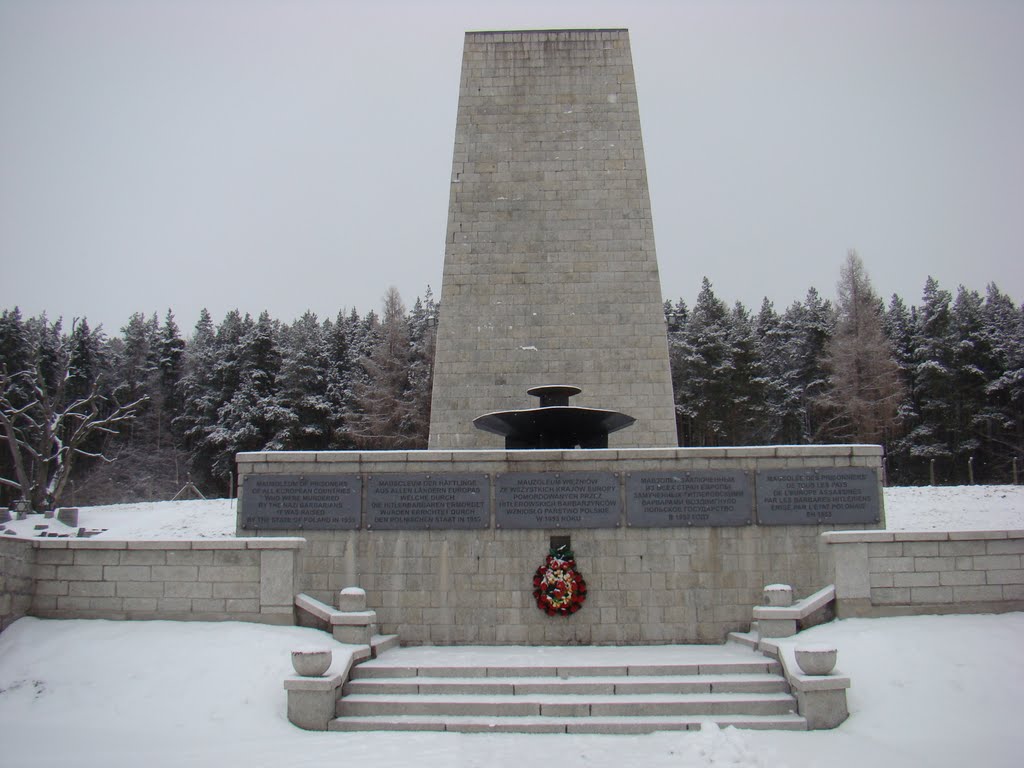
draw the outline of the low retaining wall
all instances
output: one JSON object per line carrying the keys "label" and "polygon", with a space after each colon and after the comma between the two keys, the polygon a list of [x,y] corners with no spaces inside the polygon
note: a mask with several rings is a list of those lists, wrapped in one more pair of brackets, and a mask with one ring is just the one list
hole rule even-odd
{"label": "low retaining wall", "polygon": [[[492,506],[490,526],[469,530],[380,530],[361,525],[351,530],[282,529],[259,534],[303,536],[309,543],[299,559],[300,590],[332,605],[338,590],[348,586],[362,587],[384,633],[399,634],[406,644],[599,644],[721,642],[730,631],[748,629],[752,607],[760,603],[764,585],[777,582],[791,584],[799,597],[832,582],[831,565],[819,534],[840,526],[819,524],[655,527],[630,527],[624,515],[613,528],[498,528]],[[487,473],[492,479],[503,473],[609,471],[620,473],[624,498],[628,472],[724,469],[745,471],[752,481],[757,471],[781,469],[880,467],[881,450],[873,446],[781,446],[748,448],[561,451],[479,451],[255,453],[238,454],[240,511],[245,499],[247,481],[260,475],[283,474],[304,477],[347,474],[361,476],[364,498],[370,478],[403,473]],[[589,591],[581,611],[567,617],[546,615],[536,607],[532,594],[532,577],[548,553],[553,537],[567,537]]]}
{"label": "low retaining wall", "polygon": [[995,530],[991,531],[919,532],[862,531],[826,533],[822,538],[829,550],[834,564],[837,610],[839,617],[1024,611],[1024,531]]}
{"label": "low retaining wall", "polygon": [[0,541],[0,631],[18,619],[29,613],[35,584],[34,575],[35,556],[36,552],[31,542],[4,536]]}
{"label": "low retaining wall", "polygon": [[296,538],[246,539],[171,541],[47,540],[23,542],[35,551],[34,579],[35,587],[29,614],[45,618],[69,619],[74,618],[195,620],[208,621],[235,620],[289,625],[294,623],[296,557],[305,541]]}

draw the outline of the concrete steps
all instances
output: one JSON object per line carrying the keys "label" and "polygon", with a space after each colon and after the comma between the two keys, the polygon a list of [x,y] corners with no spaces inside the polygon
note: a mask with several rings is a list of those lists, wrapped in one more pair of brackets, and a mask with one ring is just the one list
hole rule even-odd
{"label": "concrete steps", "polygon": [[804,730],[807,726],[785,681],[779,663],[738,645],[721,646],[664,646],[653,648],[465,649],[396,649],[353,668],[329,728],[340,731],[377,730],[413,730],[483,732],[645,733],[654,731],[696,729],[707,723],[745,728]]}
{"label": "concrete steps", "polygon": [[791,713],[784,715],[763,716],[751,715],[726,715],[697,717],[657,716],[613,717],[525,717],[505,718],[444,715],[438,716],[378,716],[337,718],[329,724],[329,731],[421,731],[475,733],[561,733],[584,734],[642,734],[667,731],[700,730],[704,724],[714,723],[720,727],[767,730],[807,730],[806,719]]}

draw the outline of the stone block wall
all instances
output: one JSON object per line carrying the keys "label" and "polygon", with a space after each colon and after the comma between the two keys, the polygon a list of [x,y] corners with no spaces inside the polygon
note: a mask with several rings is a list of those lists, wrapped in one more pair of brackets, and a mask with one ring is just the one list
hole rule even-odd
{"label": "stone block wall", "polygon": [[627,30],[468,32],[465,37],[453,160],[430,427],[431,449],[502,448],[502,438],[474,429],[472,419],[489,412],[537,405],[525,390],[543,384],[568,384],[583,387],[573,405],[621,410],[638,419],[635,425],[610,436],[611,447],[676,446],[677,441],[666,335],[636,89]]}
{"label": "stone block wall", "polygon": [[[369,607],[376,610],[382,633],[399,633],[404,644],[521,644],[722,642],[729,631],[749,628],[752,607],[761,603],[762,588],[768,583],[789,583],[800,598],[832,582],[830,563],[819,534],[836,527],[815,525],[663,528],[548,529],[519,530],[494,528],[480,530],[378,531],[271,531],[266,535],[302,535],[308,542],[300,560],[300,589],[329,604],[344,586],[364,587]],[[637,449],[580,451],[476,451],[272,453],[238,454],[241,505],[247,478],[264,473],[297,474],[361,473],[365,477],[385,473],[612,470],[759,469],[826,467],[879,467],[882,452],[874,446],[768,447],[700,449]],[[532,598],[532,577],[548,553],[552,536],[568,536],[589,592],[584,608],[570,617],[548,617],[537,608]]]}
{"label": "stone block wall", "polygon": [[45,618],[158,619],[219,621],[236,620],[278,624],[293,624],[294,608],[296,557],[304,543],[302,539],[254,539],[167,541],[47,540],[27,542],[35,551],[35,590],[29,614]]}
{"label": "stone block wall", "polygon": [[995,612],[1024,610],[1024,531],[995,530],[991,531],[912,532],[866,531],[829,533],[823,536],[834,567],[838,615],[843,616],[877,616],[946,613]]}
{"label": "stone block wall", "polygon": [[34,569],[36,552],[31,542],[3,536],[0,540],[0,631],[21,617],[29,613],[35,584]]}

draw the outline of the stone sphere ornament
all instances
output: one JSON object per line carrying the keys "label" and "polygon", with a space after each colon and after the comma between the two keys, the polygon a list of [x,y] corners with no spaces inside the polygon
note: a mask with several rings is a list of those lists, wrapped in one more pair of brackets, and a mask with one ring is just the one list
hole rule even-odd
{"label": "stone sphere ornament", "polygon": [[821,645],[798,646],[795,650],[796,663],[805,674],[813,676],[822,676],[830,674],[835,666],[837,658],[837,649],[833,646]]}
{"label": "stone sphere ornament", "polygon": [[291,652],[292,665],[297,675],[304,677],[320,677],[328,670],[332,662],[332,651],[328,649],[310,649],[295,650]]}

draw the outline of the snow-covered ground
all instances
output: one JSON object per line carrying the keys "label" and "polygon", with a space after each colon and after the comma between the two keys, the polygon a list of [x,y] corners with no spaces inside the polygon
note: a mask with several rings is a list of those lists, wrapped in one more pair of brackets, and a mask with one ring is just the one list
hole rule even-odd
{"label": "snow-covered ground", "polygon": [[[289,650],[313,644],[348,650],[314,629],[238,624],[20,620],[0,635],[0,766],[160,767],[373,765],[377,768],[475,766],[498,768],[545,763],[559,766],[797,768],[885,768],[899,766],[1014,768],[1024,763],[1024,728],[1019,727],[1024,705],[1024,612],[999,616],[941,616],[837,621],[801,634],[801,641],[833,643],[840,649],[840,669],[854,681],[849,693],[850,719],[835,731],[798,733],[723,730],[631,736],[400,734],[327,734],[302,732],[287,723],[282,681],[290,671]],[[1024,487],[974,486],[954,488],[890,488],[884,493],[889,528],[903,530],[1024,528]],[[234,532],[234,502],[214,500],[82,508],[78,526],[104,530],[104,538],[230,537]],[[34,515],[4,526],[18,535],[49,533],[75,533],[55,521]]]}
{"label": "snow-covered ground", "polygon": [[944,487],[892,487],[884,489],[884,500],[887,528],[895,530],[959,530],[1024,529],[1024,485],[985,485]]}
{"label": "snow-covered ground", "polygon": [[735,766],[739,768],[877,768],[925,766],[932,768],[1018,768],[1024,751],[1024,685],[1024,613],[995,616],[956,616],[845,620],[811,629],[800,638],[837,645],[842,671],[853,679],[849,695],[850,718],[836,730],[800,733],[723,730],[631,736],[306,733],[287,723],[282,681],[290,671],[289,650],[316,643],[346,650],[317,630],[238,624],[19,620],[0,636],[0,765],[18,768],[37,766],[77,766],[81,768],[288,766],[364,765],[379,768],[477,766],[518,768],[523,765],[668,768]]}
{"label": "snow-covered ground", "polygon": [[[888,528],[895,530],[941,530],[1024,529],[1024,486],[997,486],[913,487],[893,487],[884,489],[884,502]],[[102,531],[97,537],[111,539],[145,539],[218,538],[233,537],[235,532],[235,504],[233,500],[216,499],[128,504],[80,508],[78,527]],[[19,536],[34,536],[42,533],[75,535],[78,530],[38,515],[30,515],[26,520],[10,522],[1,526]],[[36,530],[36,525],[47,525],[45,531]]]}

